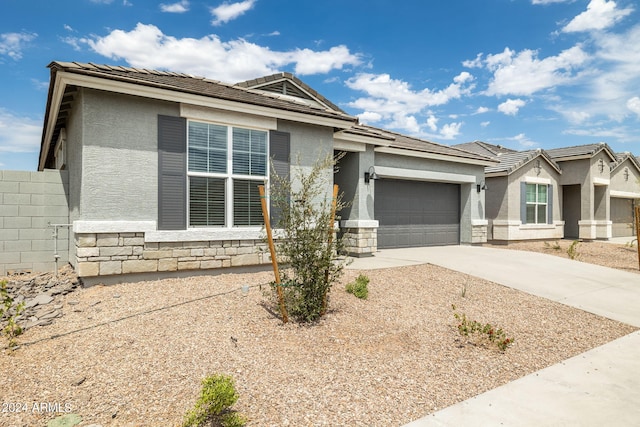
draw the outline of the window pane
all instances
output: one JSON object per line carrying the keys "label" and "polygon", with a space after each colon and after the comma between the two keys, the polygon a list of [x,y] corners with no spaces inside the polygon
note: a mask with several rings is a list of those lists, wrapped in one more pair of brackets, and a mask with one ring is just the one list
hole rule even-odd
{"label": "window pane", "polygon": [[526,184],[526,202],[529,203],[535,203],[536,201],[536,185],[534,184]]}
{"label": "window pane", "polygon": [[223,126],[194,122],[189,122],[188,144],[189,148],[188,153],[189,171],[226,173],[227,167],[226,153],[227,151],[227,127]]}
{"label": "window pane", "polygon": [[534,223],[536,222],[535,215],[536,209],[536,205],[527,205],[526,208],[526,222],[529,224]]}
{"label": "window pane", "polygon": [[225,180],[221,178],[189,177],[189,223],[191,227],[204,226],[224,226],[225,222]]}
{"label": "window pane", "polygon": [[542,224],[546,224],[547,222],[547,217],[546,219],[547,213],[547,205],[537,205],[537,210],[538,214],[537,219],[537,223]]}
{"label": "window pane", "polygon": [[538,185],[538,202],[541,203],[547,203],[547,186],[545,185]]}
{"label": "window pane", "polygon": [[262,181],[239,180],[234,180],[233,184],[234,194],[234,199],[233,203],[234,209],[234,226],[244,226],[261,225],[264,223],[262,214],[261,203],[258,186],[262,184]]}
{"label": "window pane", "polygon": [[266,176],[266,168],[267,162],[266,158],[267,146],[267,133],[261,131],[233,128],[233,174]]}

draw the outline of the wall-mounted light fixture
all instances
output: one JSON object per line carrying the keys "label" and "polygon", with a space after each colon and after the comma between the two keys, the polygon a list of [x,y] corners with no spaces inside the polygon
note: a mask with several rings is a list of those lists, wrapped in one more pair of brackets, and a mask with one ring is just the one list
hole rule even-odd
{"label": "wall-mounted light fixture", "polygon": [[602,173],[604,169],[604,163],[603,159],[599,159],[598,162],[598,168],[600,173]]}
{"label": "wall-mounted light fixture", "polygon": [[480,193],[482,189],[486,191],[488,188],[484,180],[479,184],[477,184],[477,192]]}
{"label": "wall-mounted light fixture", "polygon": [[370,180],[375,180],[379,178],[377,174],[375,172],[374,166],[370,166],[372,167],[369,167],[368,171],[364,173],[364,180],[365,184],[369,184]]}

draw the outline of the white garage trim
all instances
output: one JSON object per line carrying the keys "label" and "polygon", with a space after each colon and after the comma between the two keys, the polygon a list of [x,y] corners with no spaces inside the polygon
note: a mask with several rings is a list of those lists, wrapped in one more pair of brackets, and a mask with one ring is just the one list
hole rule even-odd
{"label": "white garage trim", "polygon": [[419,170],[396,168],[391,167],[375,166],[375,173],[379,176],[385,178],[407,179],[408,180],[426,181],[452,183],[474,183],[477,181],[477,177],[473,175],[469,175],[449,173]]}
{"label": "white garage trim", "polygon": [[629,192],[613,190],[610,190],[610,197],[624,198],[633,199],[640,199],[640,193]]}

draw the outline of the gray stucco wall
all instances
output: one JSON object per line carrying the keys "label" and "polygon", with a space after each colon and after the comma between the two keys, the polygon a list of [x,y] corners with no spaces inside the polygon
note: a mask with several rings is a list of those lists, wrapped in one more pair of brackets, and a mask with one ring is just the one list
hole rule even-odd
{"label": "gray stucco wall", "polygon": [[[627,159],[620,165],[610,173],[610,189],[613,191],[620,191],[630,193],[640,193],[640,173],[630,160]],[[625,178],[625,169],[628,171],[627,178]]]}
{"label": "gray stucco wall", "polygon": [[508,220],[509,218],[508,204],[509,200],[508,183],[508,178],[504,176],[488,178],[486,180],[487,187],[485,199],[486,207],[486,217],[490,220]]}
{"label": "gray stucco wall", "polygon": [[[278,120],[278,131],[287,132],[290,134],[291,177],[295,179],[297,168],[301,173],[306,175],[313,167],[316,163],[325,159],[329,156],[333,156],[333,129],[325,127],[281,120]],[[323,178],[328,183],[325,197],[332,197],[333,171],[329,168]],[[295,189],[296,182],[291,183]]]}
{"label": "gray stucco wall", "polygon": [[[37,271],[53,271],[56,265],[54,255],[57,243],[53,240],[54,229],[48,224],[69,224],[68,199],[68,175],[66,171],[45,170],[41,172],[15,171],[0,171],[0,276],[10,272]],[[60,266],[68,261],[69,242],[66,227],[61,227],[58,232],[57,251]]]}
{"label": "gray stucco wall", "polygon": [[[157,118],[159,114],[177,116],[179,112],[179,104],[154,101],[139,97],[120,95],[83,88],[76,102],[82,111],[82,123],[77,125],[81,128],[68,132],[69,146],[81,152],[80,169],[77,160],[73,165],[72,194],[80,199],[78,212],[73,214],[73,219],[92,220],[129,221],[142,220],[157,221]],[[81,171],[81,179],[76,175]]]}

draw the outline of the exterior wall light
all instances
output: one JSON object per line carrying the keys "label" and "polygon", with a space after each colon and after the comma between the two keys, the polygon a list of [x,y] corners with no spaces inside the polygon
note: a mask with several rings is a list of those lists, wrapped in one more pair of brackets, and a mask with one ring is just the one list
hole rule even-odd
{"label": "exterior wall light", "polygon": [[477,191],[479,193],[482,191],[480,190],[485,190],[485,192],[488,188],[484,180],[480,182],[482,183],[476,185]]}
{"label": "exterior wall light", "polygon": [[368,171],[364,173],[364,180],[365,184],[369,184],[370,180],[375,180],[379,179],[378,175],[375,172],[374,166],[370,166],[372,167],[369,167]]}

